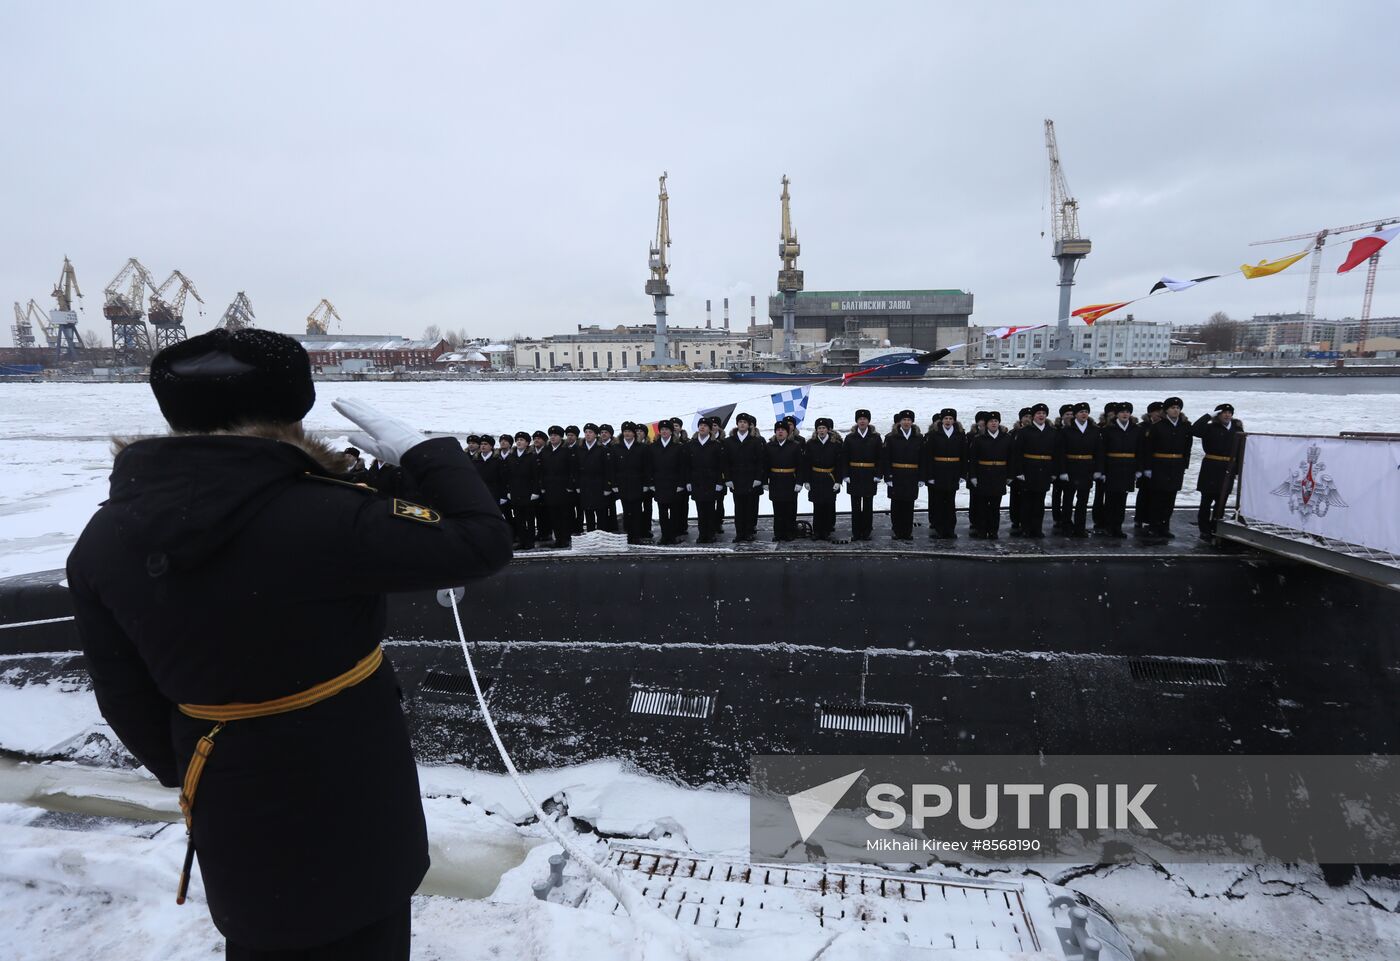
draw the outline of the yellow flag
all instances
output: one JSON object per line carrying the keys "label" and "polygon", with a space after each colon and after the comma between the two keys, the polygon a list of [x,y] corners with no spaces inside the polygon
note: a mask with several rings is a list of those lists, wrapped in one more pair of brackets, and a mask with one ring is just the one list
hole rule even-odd
{"label": "yellow flag", "polygon": [[1261,261],[1256,265],[1242,265],[1240,270],[1247,279],[1253,279],[1278,273],[1286,269],[1306,256],[1310,253],[1311,247],[1293,255],[1272,261]]}

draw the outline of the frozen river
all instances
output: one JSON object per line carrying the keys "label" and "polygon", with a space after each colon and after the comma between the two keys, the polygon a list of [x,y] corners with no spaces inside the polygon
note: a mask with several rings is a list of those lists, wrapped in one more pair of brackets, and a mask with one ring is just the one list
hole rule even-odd
{"label": "frozen river", "polygon": [[[7,469],[0,473],[0,576],[62,567],[73,542],[107,491],[111,436],[161,433],[165,425],[148,387],[141,384],[0,384],[0,444]],[[1393,430],[1400,421],[1400,385],[1358,379],[1246,381],[1080,381],[1063,387],[1015,382],[972,388],[898,385],[816,386],[812,391],[807,423],[829,415],[842,430],[850,427],[856,407],[871,408],[876,426],[887,426],[895,412],[908,406],[926,426],[933,411],[951,405],[967,423],[977,409],[997,409],[1010,418],[1021,408],[1042,400],[1056,410],[1061,403],[1087,400],[1097,412],[1106,401],[1131,401],[1139,412],[1169,391],[1182,397],[1191,418],[1230,400],[1249,431],[1286,433]],[[688,421],[693,411],[734,402],[768,428],[773,419],[769,393],[778,386],[735,383],[553,382],[512,381],[491,383],[438,381],[407,383],[318,383],[318,401],[306,420],[309,428],[335,435],[351,427],[329,405],[337,395],[363,400],[432,432],[496,434],[587,422],[649,421],[677,415]]]}

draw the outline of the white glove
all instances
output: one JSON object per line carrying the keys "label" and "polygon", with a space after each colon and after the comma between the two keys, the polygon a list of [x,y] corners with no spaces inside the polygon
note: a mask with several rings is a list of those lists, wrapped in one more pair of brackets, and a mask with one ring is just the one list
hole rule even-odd
{"label": "white glove", "polygon": [[978,483],[978,478],[970,478],[968,482],[971,487],[976,487]]}
{"label": "white glove", "polygon": [[1024,474],[1015,475],[1015,479],[1023,482],[1027,479]]}
{"label": "white glove", "polygon": [[353,443],[382,462],[394,465],[400,464],[404,453],[426,440],[422,433],[406,422],[385,414],[370,406],[354,400],[339,398],[331,403],[334,409],[361,428],[363,434],[352,435]]}
{"label": "white glove", "polygon": [[499,500],[500,505],[506,505],[509,500],[508,496],[507,498],[503,498]]}
{"label": "white glove", "polygon": [[839,482],[833,484],[833,492],[840,492],[841,486]]}
{"label": "white glove", "polygon": [[728,489],[732,490],[734,489],[734,485],[732,481],[728,482],[727,481],[725,485]]}
{"label": "white glove", "polygon": [[1148,469],[1143,471],[1143,475],[1149,479],[1153,478],[1152,477],[1152,469]]}
{"label": "white glove", "polygon": [[759,480],[754,480],[752,486],[754,488],[761,488],[762,484]]}
{"label": "white glove", "polygon": [[1144,474],[1140,471],[1136,471],[1138,472],[1135,472],[1135,479],[1141,479],[1143,475]]}
{"label": "white glove", "polygon": [[810,491],[810,483],[803,483],[802,488],[805,491]]}
{"label": "white glove", "polygon": [[689,485],[684,486],[677,486],[676,492],[681,492],[689,490]]}
{"label": "white glove", "polygon": [[717,493],[725,491],[725,485],[721,484],[715,485],[715,490]]}
{"label": "white glove", "polygon": [[540,496],[539,494],[531,494],[530,499],[532,501],[538,500]]}
{"label": "white glove", "polygon": [[644,486],[643,489],[644,492],[654,492],[655,488],[652,486]]}
{"label": "white glove", "polygon": [[1093,480],[1101,480],[1105,479],[1105,474],[1098,472],[1093,473]]}
{"label": "white glove", "polygon": [[1069,477],[1068,473],[1063,473],[1059,475],[1059,480],[1064,481],[1068,481]]}
{"label": "white glove", "polygon": [[[692,485],[687,483],[683,489],[687,492],[692,492]],[[678,492],[680,489],[678,487]]]}

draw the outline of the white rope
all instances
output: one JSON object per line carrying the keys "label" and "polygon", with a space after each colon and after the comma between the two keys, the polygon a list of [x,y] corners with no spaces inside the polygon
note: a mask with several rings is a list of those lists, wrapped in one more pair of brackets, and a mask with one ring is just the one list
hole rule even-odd
{"label": "white rope", "polygon": [[547,815],[521,778],[500,737],[478,681],[460,617],[455,590],[447,589],[452,602],[452,612],[471,683],[485,722],[502,762],[518,790],[534,811],[541,824],[577,863],[595,880],[602,884],[616,899],[635,922],[655,933],[678,942],[688,959],[698,959],[702,956],[698,946],[672,919],[664,916],[643,899],[642,895],[625,880],[616,868],[599,864],[586,852],[565,835]]}
{"label": "white rope", "polygon": [[0,624],[0,630],[33,626],[71,621],[76,618],[72,615],[67,616],[13,623]]}

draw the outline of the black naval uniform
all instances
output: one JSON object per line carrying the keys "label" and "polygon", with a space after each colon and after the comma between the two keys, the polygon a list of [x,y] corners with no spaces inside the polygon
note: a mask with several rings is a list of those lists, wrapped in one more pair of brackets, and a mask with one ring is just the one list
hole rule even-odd
{"label": "black naval uniform", "polygon": [[790,439],[779,442],[775,437],[769,441],[767,447],[767,487],[773,511],[773,541],[780,542],[795,540],[797,534],[796,513],[799,489],[804,480],[802,473],[802,445]]}
{"label": "black naval uniform", "polygon": [[651,446],[653,496],[657,506],[660,534],[659,544],[673,544],[684,531],[682,513],[688,501],[689,494],[685,488],[688,481],[688,458],[685,444],[675,439],[658,438]]}
{"label": "black naval uniform", "polygon": [[1143,462],[1146,457],[1147,433],[1153,422],[1149,413],[1139,424],[1137,432],[1137,477],[1135,481],[1137,492],[1134,513],[1134,528],[1140,532],[1151,524],[1152,498],[1151,480],[1143,473]]}
{"label": "black naval uniform", "polygon": [[535,517],[540,488],[539,457],[528,447],[523,451],[515,447],[501,462],[502,487],[509,500],[516,546],[522,549],[528,549],[534,546],[536,528]]}
{"label": "black naval uniform", "polygon": [[872,426],[862,435],[858,428],[851,431],[842,443],[843,463],[851,505],[852,540],[859,541],[870,540],[873,523],[873,498],[877,489],[883,457],[883,438]]}
{"label": "black naval uniform", "polygon": [[[403,454],[402,470],[422,505],[336,480],[298,441],[234,435],[186,434],[135,441],[119,452],[112,468],[110,497],[90,520],[67,560],[67,584],[98,707],[126,747],[164,786],[179,786],[198,742],[213,724],[187,715],[175,706],[251,704],[300,693],[369,660],[383,636],[388,592],[423,591],[485,575],[503,567],[511,557],[509,530],[468,456],[452,438],[426,439]],[[192,809],[192,831],[210,917],[229,943],[228,957],[409,958],[409,900],[428,868],[429,854],[417,774],[391,656],[387,652],[370,675],[332,697],[288,713],[230,721],[214,740]]]}
{"label": "black naval uniform", "polygon": [[1064,472],[1063,443],[1062,433],[1048,424],[1041,428],[1034,423],[1017,430],[1012,448],[1011,467],[1013,476],[1024,476],[1020,501],[1022,534],[1034,538],[1043,537],[1046,492],[1050,489],[1052,479]]}
{"label": "black naval uniform", "polygon": [[1232,418],[1228,429],[1217,417],[1207,414],[1201,416],[1192,427],[1192,434],[1202,440],[1203,457],[1197,481],[1197,489],[1201,497],[1197,520],[1201,535],[1210,536],[1215,533],[1214,509],[1218,501],[1228,497],[1228,492],[1225,488],[1227,474],[1233,470],[1238,436],[1243,435],[1243,428],[1239,421]]}
{"label": "black naval uniform", "polygon": [[493,452],[486,456],[474,455],[474,463],[481,479],[498,504],[504,517],[509,521],[509,515],[508,504],[502,482],[501,458]]}
{"label": "black naval uniform", "polygon": [[752,541],[755,535],[760,489],[767,472],[767,444],[751,429],[742,439],[737,432],[724,440],[726,479],[734,494],[735,542]]}
{"label": "black naval uniform", "polygon": [[1001,504],[1007,485],[1012,445],[1012,435],[1002,428],[995,436],[989,431],[983,431],[968,441],[968,479],[972,488],[970,525],[978,535],[992,539],[998,538]]}
{"label": "black naval uniform", "polygon": [[645,530],[643,511],[644,491],[651,485],[650,446],[639,441],[633,441],[630,446],[625,440],[614,444],[614,477],[623,508],[624,531],[629,543],[639,543],[650,533]]}
{"label": "black naval uniform", "polygon": [[595,441],[591,448],[586,441],[581,441],[575,446],[576,456],[578,497],[583,514],[585,530],[592,531],[599,529],[606,506],[612,500],[611,489],[614,485],[612,461],[607,449],[601,442]]}
{"label": "black naval uniform", "polygon": [[707,544],[715,542],[718,532],[718,502],[724,481],[723,441],[712,436],[702,441],[698,435],[688,441],[690,472],[691,497],[695,500],[697,515],[697,543]]}
{"label": "black naval uniform", "polygon": [[1151,510],[1150,519],[1152,533],[1159,537],[1171,537],[1170,523],[1174,510],[1177,493],[1181,488],[1189,465],[1194,443],[1191,424],[1183,413],[1174,425],[1165,415],[1158,422],[1147,427],[1140,468],[1146,473],[1150,471]]}
{"label": "black naval uniform", "polygon": [[[577,481],[570,493],[570,527],[572,534],[583,534],[585,521],[580,488]],[[577,475],[577,458],[584,445],[580,439],[570,443],[566,440],[564,445],[575,459],[575,471]]]}
{"label": "black naval uniform", "polygon": [[1061,429],[1064,453],[1064,471],[1070,477],[1066,484],[1069,494],[1063,509],[1065,520],[1070,524],[1072,536],[1085,537],[1089,503],[1093,482],[1103,472],[1103,456],[1099,427],[1090,420],[1085,422],[1082,431],[1077,421]]}
{"label": "black naval uniform", "polygon": [[554,537],[553,545],[563,549],[570,546],[573,526],[573,506],[578,485],[577,461],[572,449],[561,443],[557,448],[547,443],[539,455],[541,496],[540,502],[549,519],[549,525]]}
{"label": "black naval uniform", "polygon": [[891,502],[890,513],[894,539],[912,540],[914,506],[921,480],[923,438],[915,425],[906,437],[901,428],[897,427],[885,437],[882,475],[886,478]]}
{"label": "black naval uniform", "polygon": [[[1058,473],[1052,480],[1050,495],[1050,510],[1053,528],[1058,531],[1068,531],[1071,525],[1071,517],[1073,502],[1073,480],[1062,480]],[[1052,425],[1056,431],[1066,431],[1063,414],[1059,419],[1055,420]]]}
{"label": "black naval uniform", "polygon": [[933,425],[926,439],[924,451],[924,478],[928,487],[928,515],[930,535],[945,538],[956,538],[956,492],[966,472],[967,439],[963,430],[955,425],[949,433],[940,423]]}
{"label": "black naval uniform", "polygon": [[609,488],[605,493],[604,503],[599,519],[599,527],[606,532],[613,533],[618,533],[618,488],[615,474],[616,464],[614,456],[619,444],[618,440],[614,439],[606,442],[599,441],[609,462],[609,469],[612,473],[612,482]]}
{"label": "black naval uniform", "polygon": [[1102,484],[1105,488],[1101,520],[1106,533],[1118,537],[1125,536],[1122,529],[1125,520],[1127,496],[1134,490],[1137,480],[1140,425],[1132,419],[1126,426],[1121,426],[1115,417],[1100,432],[1104,461],[1103,471],[1105,478]]}
{"label": "black naval uniform", "polygon": [[825,441],[814,435],[803,447],[806,460],[808,491],[809,500],[813,508],[812,534],[815,539],[829,539],[834,532],[836,495],[844,476],[843,456],[843,444],[834,432],[829,432]]}

